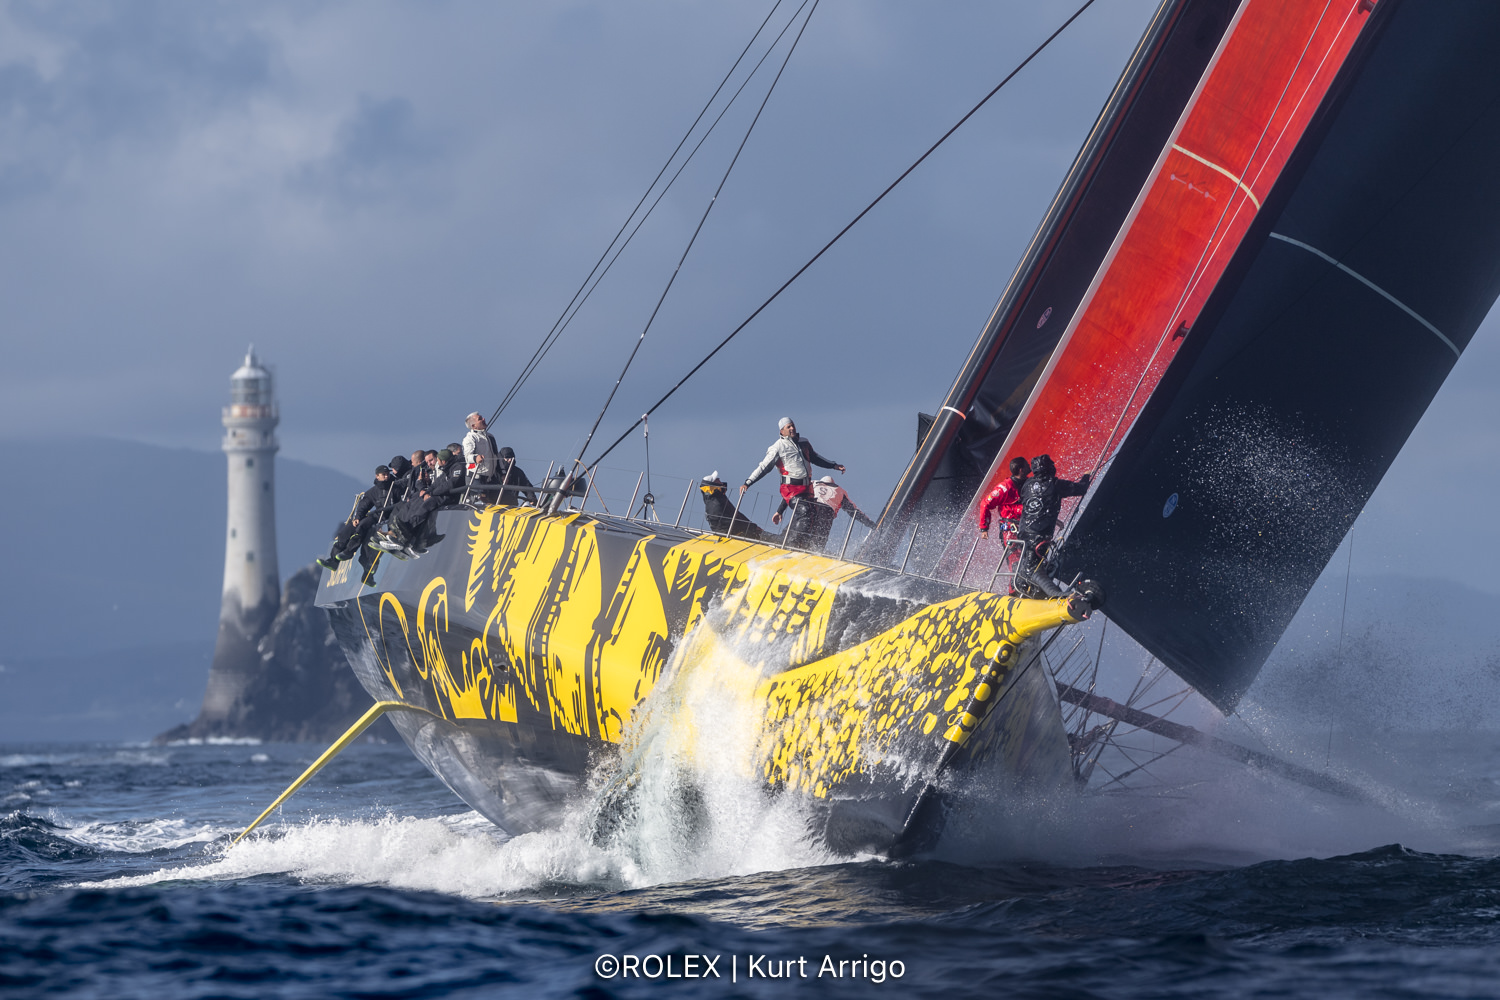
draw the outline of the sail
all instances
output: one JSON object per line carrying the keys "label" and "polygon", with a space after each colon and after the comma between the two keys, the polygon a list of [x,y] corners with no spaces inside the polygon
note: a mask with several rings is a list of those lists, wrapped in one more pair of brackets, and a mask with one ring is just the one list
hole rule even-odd
{"label": "sail", "polygon": [[1239,0],[1165,0],[1154,16],[954,384],[930,425],[922,429],[918,450],[887,505],[874,541],[876,549],[894,547],[910,519],[929,526],[926,538],[938,538],[930,526],[951,527],[980,486],[1001,445],[1132,208],[1239,7]]}
{"label": "sail", "polygon": [[[1050,454],[1064,478],[1097,471],[1149,398],[1278,180],[1370,19],[1369,4],[1351,0],[1247,0],[1238,11],[1171,134],[1163,142],[1154,167],[1056,347],[1046,360],[969,508],[970,516],[983,493],[1005,476],[1008,457]],[[989,547],[972,562],[974,524],[966,517],[951,535],[938,575],[983,568],[998,558],[998,546]]]}
{"label": "sail", "polygon": [[[1250,683],[1500,292],[1500,185],[1495,178],[1500,123],[1500,5],[1483,0],[1434,4],[1380,0],[1361,44],[1227,265],[1070,534],[1063,569],[1109,581],[1108,616],[1221,708],[1229,711]],[[1434,477],[1462,473],[1434,468]]]}

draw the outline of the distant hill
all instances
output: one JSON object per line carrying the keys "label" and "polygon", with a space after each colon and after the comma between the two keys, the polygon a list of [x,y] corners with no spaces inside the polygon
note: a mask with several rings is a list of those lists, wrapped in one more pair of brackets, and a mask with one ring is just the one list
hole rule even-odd
{"label": "distant hill", "polygon": [[[0,442],[5,454],[24,456],[11,467],[27,470],[0,492],[0,522],[12,527],[0,576],[0,742],[59,739],[145,739],[198,713],[216,632],[222,581],[227,492],[225,459],[222,453],[163,448],[131,442],[92,439],[49,443],[45,460],[33,460],[35,442]],[[363,484],[335,470],[277,458],[277,554],[283,580],[326,550],[333,528]],[[53,471],[86,465],[89,471],[66,483]]]}

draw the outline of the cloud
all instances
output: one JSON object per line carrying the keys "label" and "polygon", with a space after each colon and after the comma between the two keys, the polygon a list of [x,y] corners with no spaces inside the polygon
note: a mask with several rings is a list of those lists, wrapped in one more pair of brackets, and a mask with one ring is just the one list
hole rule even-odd
{"label": "cloud", "polygon": [[329,153],[297,169],[290,180],[293,190],[348,206],[393,199],[414,198],[428,201],[434,190],[423,183],[423,175],[443,158],[445,144],[436,133],[419,125],[414,105],[404,97],[374,98],[361,94],[354,111],[337,127]]}
{"label": "cloud", "polygon": [[243,107],[271,86],[276,61],[272,42],[227,4],[144,1],[121,4],[107,2],[58,4],[15,2],[0,8],[0,33],[6,36],[0,59],[0,201],[37,195],[97,168],[98,160],[117,149],[167,145],[213,117]]}

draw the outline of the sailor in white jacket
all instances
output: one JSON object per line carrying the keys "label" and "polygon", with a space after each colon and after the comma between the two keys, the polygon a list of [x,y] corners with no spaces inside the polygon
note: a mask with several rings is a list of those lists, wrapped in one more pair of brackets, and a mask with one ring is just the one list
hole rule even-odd
{"label": "sailor in white jacket", "polygon": [[[798,435],[794,422],[785,416],[778,421],[779,437],[768,449],[765,457],[741,485],[741,494],[773,468],[779,469],[781,479],[779,490],[783,500],[795,505],[799,496],[810,502],[811,466],[834,469],[844,473],[846,468],[819,454],[808,441]],[[799,544],[797,540],[807,529],[807,522],[800,509],[808,504],[797,506],[793,524],[787,530],[787,545]],[[772,516],[773,523],[780,524],[781,516],[779,511]]]}
{"label": "sailor in white jacket", "polygon": [[462,448],[469,472],[473,480],[485,482],[492,480],[496,470],[496,456],[498,451],[494,437],[488,433],[485,419],[479,412],[473,412],[465,420],[469,429],[462,442]]}

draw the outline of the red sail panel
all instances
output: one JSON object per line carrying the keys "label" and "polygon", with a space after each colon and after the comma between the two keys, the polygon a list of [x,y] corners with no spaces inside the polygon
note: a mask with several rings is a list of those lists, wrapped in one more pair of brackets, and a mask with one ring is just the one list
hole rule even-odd
{"label": "red sail panel", "polygon": [[[1369,0],[1249,0],[1240,10],[1137,202],[1009,435],[970,510],[1003,477],[1010,457],[1050,453],[1063,477],[1074,478],[1101,467],[1153,390],[1258,211],[1368,18]],[[963,524],[944,561],[953,570],[966,551],[973,524]]]}

